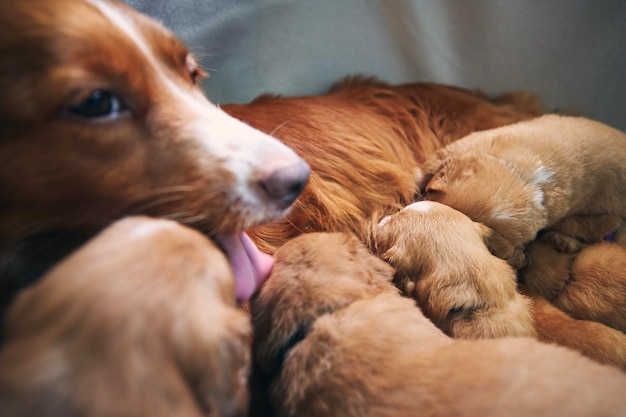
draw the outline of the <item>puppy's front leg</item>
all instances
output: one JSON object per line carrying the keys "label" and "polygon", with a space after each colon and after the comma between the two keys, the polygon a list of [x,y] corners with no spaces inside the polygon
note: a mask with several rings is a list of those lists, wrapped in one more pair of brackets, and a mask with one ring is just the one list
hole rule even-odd
{"label": "puppy's front leg", "polygon": [[590,243],[599,242],[610,233],[618,229],[623,222],[623,220],[620,216],[607,214],[599,215],[576,215],[565,217],[552,226],[549,231],[542,236],[543,241],[550,242],[560,251],[566,253],[574,253],[579,251],[583,248],[583,243]]}
{"label": "puppy's front leg", "polygon": [[528,264],[527,256],[524,247],[515,245],[510,241],[494,230],[486,226],[482,225],[482,229],[484,230],[483,237],[484,242],[491,254],[506,261],[511,266],[515,269],[520,269],[524,267]]}

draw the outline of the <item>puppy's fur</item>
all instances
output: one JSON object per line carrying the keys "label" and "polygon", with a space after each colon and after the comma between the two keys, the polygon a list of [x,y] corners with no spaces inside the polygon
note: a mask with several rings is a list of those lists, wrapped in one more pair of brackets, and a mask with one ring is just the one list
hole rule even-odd
{"label": "puppy's fur", "polygon": [[202,74],[188,49],[164,27],[122,4],[98,0],[28,0],[0,2],[0,217],[0,310],[20,288],[38,278],[51,266],[116,219],[135,213],[174,219],[217,238],[240,233],[243,229],[282,217],[306,183],[309,171],[307,164],[282,143],[234,119],[206,100],[196,82]]}
{"label": "puppy's fur", "polygon": [[527,93],[513,93],[494,99],[475,92],[436,84],[420,83],[392,86],[376,80],[361,77],[348,79],[336,85],[326,95],[301,97],[263,96],[249,104],[221,106],[225,111],[247,123],[278,138],[291,147],[311,165],[312,172],[309,184],[291,212],[283,219],[256,229],[253,233],[259,246],[270,253],[297,234],[314,231],[337,231],[354,233],[365,242],[370,242],[371,233],[380,219],[415,201],[414,171],[435,150],[474,131],[488,129],[528,119],[542,113],[537,98]]}
{"label": "puppy's fur", "polygon": [[276,253],[277,262],[272,275],[252,302],[255,358],[266,371],[276,377],[269,388],[278,416],[425,416],[474,416],[495,415],[518,416],[582,416],[593,415],[620,416],[626,413],[626,402],[623,393],[626,388],[626,375],[616,369],[597,364],[572,351],[525,338],[507,338],[491,340],[457,340],[447,337],[423,316],[412,300],[400,296],[392,284],[393,270],[366,250],[355,238],[337,234],[307,234],[292,240]]}
{"label": "puppy's fur", "polygon": [[424,201],[414,203],[397,213],[382,220],[376,234],[376,246],[379,256],[396,268],[395,282],[405,295],[415,299],[425,315],[447,334],[453,337],[470,338],[486,338],[508,336],[536,336],[532,320],[529,300],[516,290],[516,272],[504,261],[491,254],[485,243],[491,234],[491,230],[456,210],[435,202]]}
{"label": "puppy's fur", "polygon": [[545,298],[534,293],[526,287],[521,287],[522,292],[532,298],[532,307],[533,319],[539,340],[548,343],[553,343],[573,349],[598,362],[618,367],[626,371],[626,334],[596,321],[575,319],[550,303]]}
{"label": "puppy's fur", "polygon": [[427,199],[438,201],[453,207],[496,231],[491,244],[492,250],[518,268],[525,265],[524,245],[534,239],[540,230],[549,227],[563,236],[562,248],[567,249],[570,236],[589,242],[597,241],[621,223],[626,216],[626,199],[622,196],[626,186],[626,134],[610,127],[584,118],[547,115],[536,119],[488,131],[475,133],[440,150],[425,163],[418,182]]}
{"label": "puppy's fur", "polygon": [[247,405],[246,382],[249,370],[249,320],[236,306],[233,279],[227,259],[217,247],[197,232],[170,221],[141,218],[130,218],[116,223],[57,266],[38,283],[20,293],[5,318],[6,340],[0,355],[0,415],[13,417],[80,416],[244,416]]}
{"label": "puppy's fur", "polygon": [[[604,242],[595,243],[587,246],[577,253],[563,253],[556,250],[554,246],[539,239],[528,245],[528,251],[533,260],[532,264],[519,272],[523,281],[531,290],[540,295],[574,318],[596,321],[626,333],[626,248],[616,243]],[[626,343],[622,343],[624,349],[626,349]]]}

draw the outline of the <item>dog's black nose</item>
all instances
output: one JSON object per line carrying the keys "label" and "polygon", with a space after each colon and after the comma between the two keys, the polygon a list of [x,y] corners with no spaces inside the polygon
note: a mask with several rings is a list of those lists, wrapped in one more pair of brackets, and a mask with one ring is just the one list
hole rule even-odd
{"label": "dog's black nose", "polygon": [[267,177],[260,181],[260,185],[270,198],[281,207],[285,208],[292,204],[304,189],[308,181],[310,173],[310,167],[304,160],[298,159],[297,163],[279,168],[270,173]]}

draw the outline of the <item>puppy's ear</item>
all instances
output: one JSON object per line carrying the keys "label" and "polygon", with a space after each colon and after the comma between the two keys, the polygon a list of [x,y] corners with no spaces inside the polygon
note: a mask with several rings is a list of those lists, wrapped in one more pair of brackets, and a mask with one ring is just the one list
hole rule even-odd
{"label": "puppy's ear", "polygon": [[347,242],[350,251],[362,264],[365,269],[365,273],[368,275],[370,284],[381,282],[388,283],[392,281],[396,270],[390,265],[370,252],[361,241],[354,236],[350,236]]}
{"label": "puppy's ear", "polygon": [[444,190],[446,186],[446,182],[445,171],[442,170],[434,174],[429,182],[426,186],[424,190],[425,193],[440,192]]}
{"label": "puppy's ear", "polygon": [[474,164],[466,165],[464,160],[462,166],[456,156],[451,154],[441,159],[436,169],[432,171],[432,173],[428,179],[428,181],[424,187],[423,192],[430,193],[437,193],[446,191],[451,178],[456,178],[459,174],[459,167],[464,168],[460,176],[469,176],[473,175],[475,168]]}

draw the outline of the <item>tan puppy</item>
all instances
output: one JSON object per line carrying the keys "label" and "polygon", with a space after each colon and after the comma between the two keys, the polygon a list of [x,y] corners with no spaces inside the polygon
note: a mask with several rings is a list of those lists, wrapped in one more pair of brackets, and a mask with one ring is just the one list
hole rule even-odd
{"label": "tan puppy", "polygon": [[454,340],[445,335],[423,316],[412,300],[401,297],[392,283],[393,271],[388,265],[368,252],[355,238],[339,234],[308,234],[294,239],[277,251],[275,270],[252,303],[255,360],[274,378],[270,386],[270,395],[278,416],[349,416],[354,417],[455,416],[622,416],[626,414],[626,376],[619,370],[597,364],[572,351],[525,338],[506,338],[494,340]]}
{"label": "tan puppy", "polygon": [[246,382],[249,370],[250,325],[246,315],[236,308],[234,283],[228,262],[223,253],[199,233],[170,221],[141,218],[132,218],[115,223],[54,269],[37,284],[22,292],[6,314],[4,346],[0,352],[0,416],[5,417],[100,417],[244,416],[247,405]]}
{"label": "tan puppy", "polygon": [[528,267],[521,270],[520,274],[525,284],[532,290],[575,318],[596,321],[626,333],[626,248],[616,243],[604,242],[596,243],[586,246],[579,252],[574,254],[562,253],[556,250],[552,244],[537,240],[528,245],[528,251],[533,261]]}
{"label": "tan puppy", "polygon": [[524,245],[534,239],[540,230],[550,227],[564,236],[559,244],[560,250],[578,250],[566,236],[572,236],[587,242],[597,241],[620,224],[626,216],[626,200],[623,196],[626,189],[626,134],[605,125],[583,118],[547,115],[533,120],[470,135],[438,152],[426,162],[418,182],[421,190],[426,193],[425,198],[449,205],[493,229],[496,233],[490,239],[491,250],[518,268],[525,265]]}
{"label": "tan puppy", "polygon": [[426,316],[449,336],[467,338],[485,338],[507,336],[536,336],[531,316],[529,300],[517,292],[515,271],[504,261],[492,255],[485,244],[492,232],[487,227],[473,221],[461,212],[435,202],[421,201],[410,205],[396,214],[382,220],[376,235],[376,245],[379,256],[396,268],[395,282],[404,294],[416,300]]}

